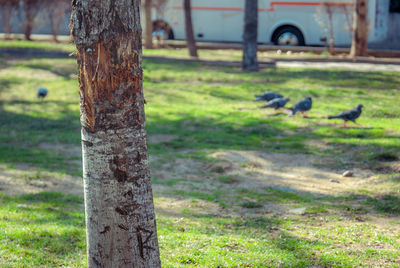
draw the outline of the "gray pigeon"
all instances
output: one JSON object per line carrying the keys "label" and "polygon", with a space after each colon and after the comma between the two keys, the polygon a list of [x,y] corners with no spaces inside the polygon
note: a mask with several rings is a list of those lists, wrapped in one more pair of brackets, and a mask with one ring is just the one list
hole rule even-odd
{"label": "gray pigeon", "polygon": [[290,99],[291,98],[277,98],[268,102],[263,106],[260,108],[274,108],[276,110],[280,108],[283,108]]}
{"label": "gray pigeon", "polygon": [[340,119],[344,120],[344,125],[346,125],[346,122],[349,121],[356,123],[355,120],[361,115],[363,106],[364,105],[360,104],[358,106],[350,110],[348,110],[333,116],[329,116],[328,119]]}
{"label": "gray pigeon", "polygon": [[288,108],[292,111],[291,115],[295,115],[298,112],[304,113],[312,108],[312,99],[311,97],[307,97],[299,101],[291,108]]}
{"label": "gray pigeon", "polygon": [[265,91],[265,92],[259,95],[255,95],[256,99],[253,101],[269,101],[278,98],[282,98],[284,97],[280,94],[270,91]]}
{"label": "gray pigeon", "polygon": [[49,91],[45,88],[41,87],[39,89],[38,87],[37,93],[37,97],[43,99],[47,96],[48,92]]}

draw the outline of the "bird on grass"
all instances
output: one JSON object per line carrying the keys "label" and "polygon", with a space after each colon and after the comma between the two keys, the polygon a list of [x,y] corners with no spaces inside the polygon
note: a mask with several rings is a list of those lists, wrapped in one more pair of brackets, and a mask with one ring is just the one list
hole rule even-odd
{"label": "bird on grass", "polygon": [[291,116],[295,115],[298,112],[300,112],[304,115],[305,112],[310,110],[312,107],[312,99],[311,97],[307,97],[297,102],[293,107],[289,108],[290,111],[291,109]]}
{"label": "bird on grass", "polygon": [[265,92],[259,95],[255,95],[256,99],[253,101],[270,101],[277,98],[282,98],[284,97],[280,94],[270,91],[265,91]]}
{"label": "bird on grass", "polygon": [[328,119],[340,119],[344,120],[344,125],[342,126],[346,126],[346,122],[349,121],[353,121],[351,122],[356,123],[356,119],[361,115],[363,106],[364,105],[360,104],[358,106],[354,108],[340,113],[336,115],[330,116],[329,115]]}
{"label": "bird on grass", "polygon": [[271,100],[261,107],[262,108],[275,108],[273,109],[277,110],[284,107],[290,99],[291,98],[278,98]]}
{"label": "bird on grass", "polygon": [[37,96],[39,99],[43,99],[47,96],[48,92],[49,91],[45,88],[42,87],[38,88],[37,92]]}

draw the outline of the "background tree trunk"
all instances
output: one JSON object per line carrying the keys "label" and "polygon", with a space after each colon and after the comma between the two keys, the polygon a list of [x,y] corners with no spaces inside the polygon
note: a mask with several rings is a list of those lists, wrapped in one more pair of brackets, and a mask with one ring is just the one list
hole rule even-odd
{"label": "background tree trunk", "polygon": [[25,17],[24,26],[24,35],[26,40],[31,40],[31,35],[33,31],[34,25],[34,21],[39,11],[42,6],[43,1],[39,0],[24,0],[22,1],[23,5]]}
{"label": "background tree trunk", "polygon": [[243,38],[243,57],[242,66],[243,70],[250,71],[258,71],[257,52],[257,41],[258,19],[258,0],[246,0],[245,3],[244,25]]}
{"label": "background tree trunk", "polygon": [[328,18],[329,30],[329,31],[328,50],[330,55],[334,55],[335,54],[334,47],[335,37],[334,33],[333,20],[333,14],[335,9],[334,3],[330,2],[324,2],[323,5]]}
{"label": "background tree trunk", "polygon": [[145,31],[145,47],[148,49],[152,49],[153,47],[152,37],[153,35],[153,24],[151,15],[152,5],[152,0],[145,0],[145,8],[144,6],[145,12],[145,18],[146,24]]}
{"label": "background tree trunk", "polygon": [[194,35],[192,20],[191,9],[191,0],[183,0],[184,2],[184,8],[185,22],[186,38],[190,56],[193,57],[198,57],[197,49],[195,40]]}
{"label": "background tree trunk", "polygon": [[356,5],[354,13],[354,24],[352,44],[350,54],[351,57],[360,56],[367,56],[368,28],[367,15],[368,17],[368,5],[367,0],[356,0]]}
{"label": "background tree trunk", "polygon": [[142,86],[142,41],[139,12],[140,0],[72,0],[73,10],[71,18],[71,33],[78,50],[77,57],[79,72],[82,136],[83,168],[87,237],[88,267],[161,267],[160,262],[152,194],[146,138],[143,91]]}
{"label": "background tree trunk", "polygon": [[5,34],[5,39],[10,39],[11,35],[12,21],[14,13],[16,10],[18,6],[18,0],[0,0],[0,15],[3,27],[3,30]]}
{"label": "background tree trunk", "polygon": [[42,0],[44,9],[48,12],[47,13],[49,20],[54,42],[58,42],[58,39],[57,39],[63,19],[65,14],[67,14],[70,9],[71,1],[67,0]]}

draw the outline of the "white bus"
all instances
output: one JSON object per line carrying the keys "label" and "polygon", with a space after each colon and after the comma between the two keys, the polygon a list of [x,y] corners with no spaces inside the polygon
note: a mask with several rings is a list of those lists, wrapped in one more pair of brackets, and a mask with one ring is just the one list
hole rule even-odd
{"label": "white bus", "polygon": [[[354,7],[354,0],[293,0],[289,1],[273,0],[259,0],[258,9],[259,13],[258,24],[258,42],[281,45],[325,45],[331,35],[331,25],[333,30],[335,46],[347,46],[351,44],[352,19]],[[244,0],[192,0],[192,14],[195,37],[197,41],[236,42],[242,42],[244,10]],[[153,10],[153,17],[155,33],[162,34],[164,38],[181,40],[185,39],[184,15],[182,0],[158,0],[164,4]],[[368,0],[369,43],[378,43],[387,38],[389,4],[389,0]]]}

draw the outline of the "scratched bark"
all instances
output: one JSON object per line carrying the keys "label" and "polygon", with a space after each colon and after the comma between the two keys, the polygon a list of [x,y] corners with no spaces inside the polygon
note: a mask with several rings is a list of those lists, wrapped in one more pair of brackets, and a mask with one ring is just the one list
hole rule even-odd
{"label": "scratched bark", "polygon": [[258,1],[250,0],[245,0],[244,19],[243,42],[243,55],[242,66],[243,70],[248,71],[258,71],[257,52],[257,42],[258,20]]}
{"label": "scratched bark", "polygon": [[149,172],[149,165],[146,141],[144,101],[142,86],[142,71],[141,30],[139,14],[140,0],[72,0],[73,10],[71,20],[71,33],[78,50],[77,57],[79,72],[84,186],[87,236],[88,267],[160,267],[160,262],[152,193]]}
{"label": "scratched bark", "polygon": [[368,56],[367,50],[368,34],[368,23],[367,19],[368,13],[368,0],[356,0],[356,4],[354,14],[353,36],[351,49],[350,54],[352,57],[359,56]]}

